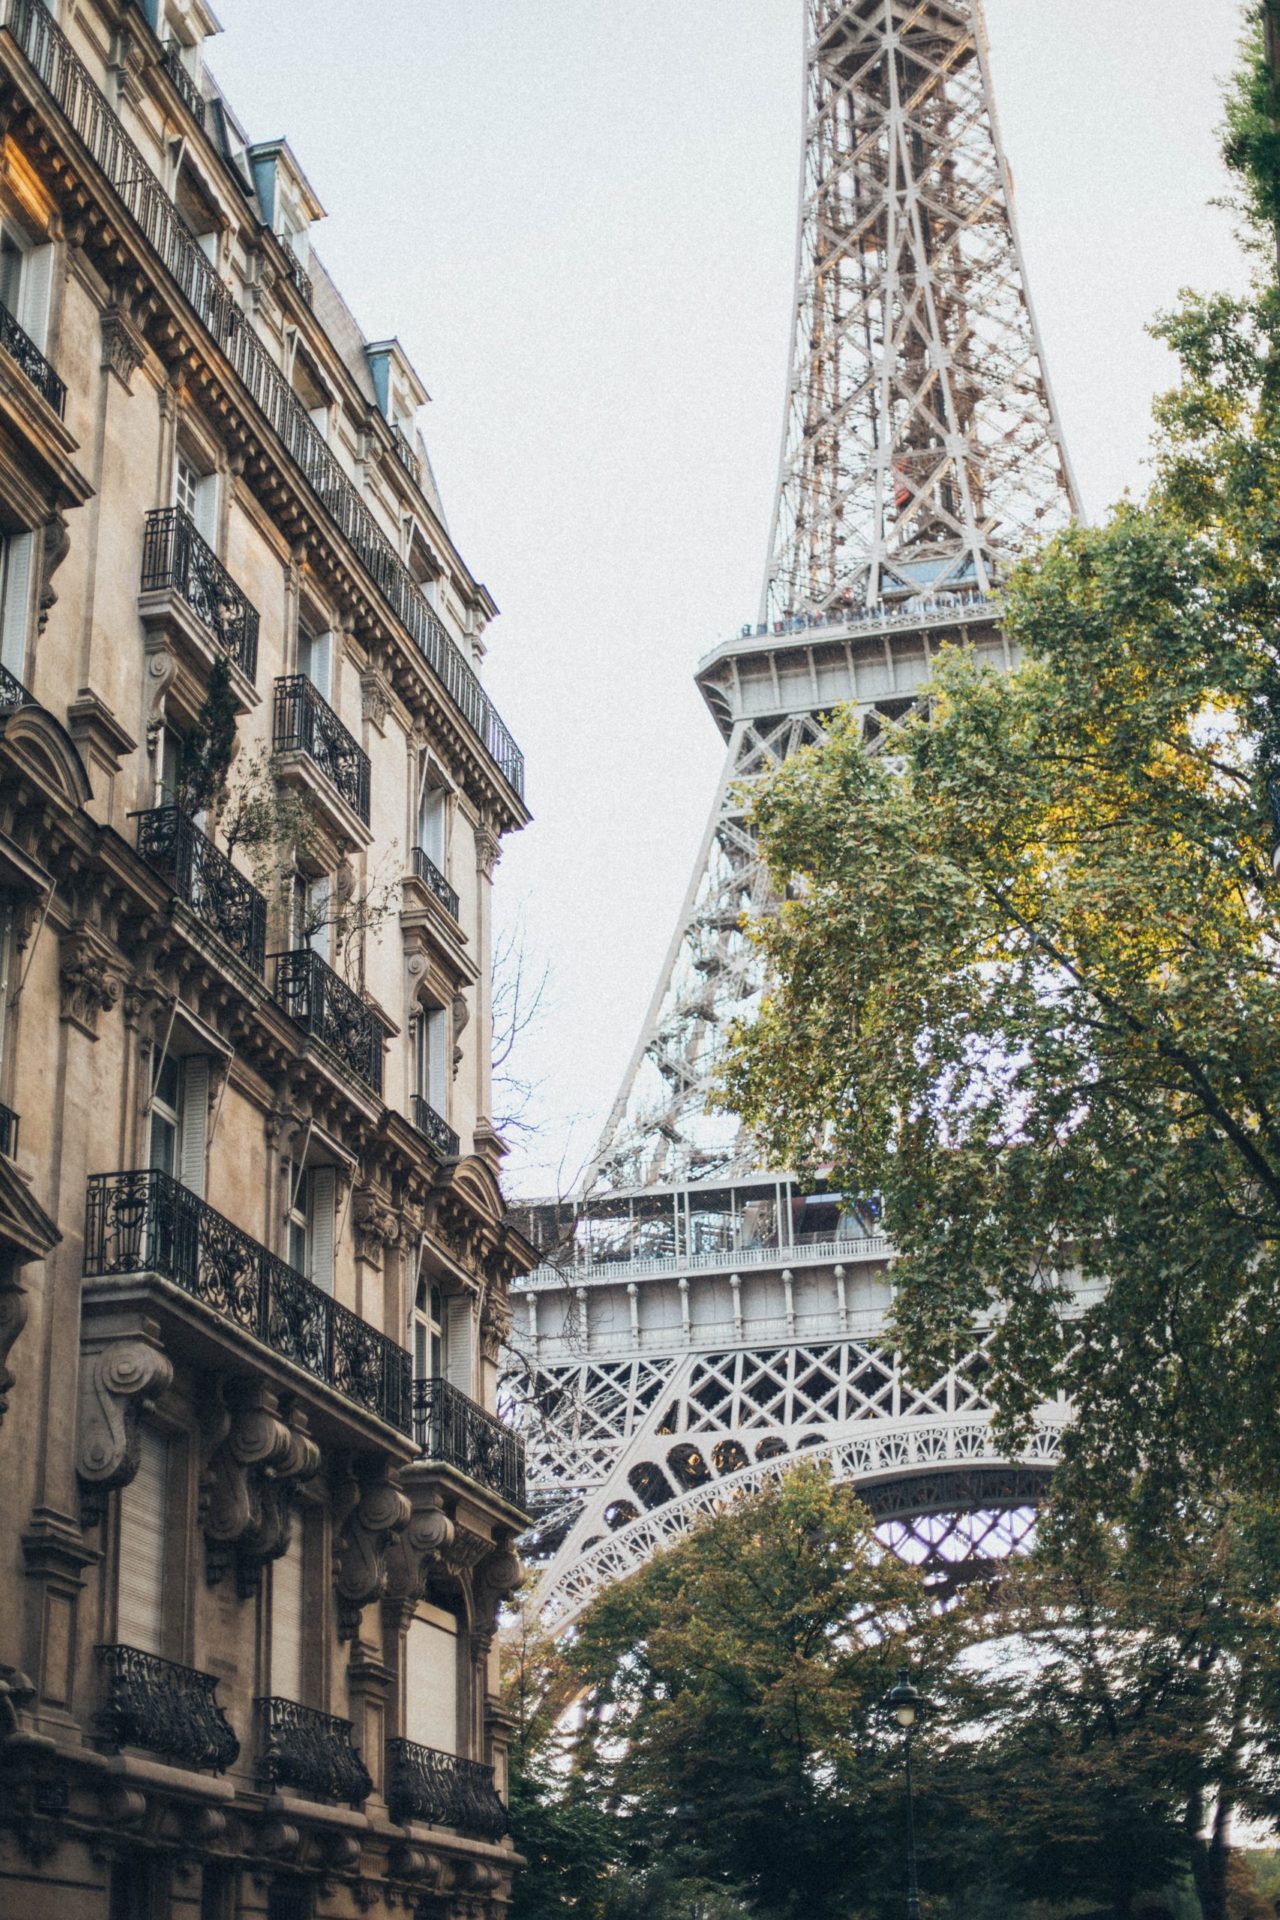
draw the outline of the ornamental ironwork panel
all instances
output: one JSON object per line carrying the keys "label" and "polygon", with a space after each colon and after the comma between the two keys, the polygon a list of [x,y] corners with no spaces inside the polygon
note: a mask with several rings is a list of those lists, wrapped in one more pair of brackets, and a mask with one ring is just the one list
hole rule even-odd
{"label": "ornamental ironwork panel", "polygon": [[0,713],[12,712],[27,706],[33,706],[37,704],[24,686],[8,669],[0,667]]}
{"label": "ornamental ironwork panel", "polygon": [[0,1103],[0,1155],[11,1158],[16,1157],[19,1137],[19,1118],[18,1113]]}
{"label": "ornamental ironwork panel", "polygon": [[0,19],[198,319],[224,355],[343,537],[348,541],[431,670],[455,700],[496,768],[519,796],[523,794],[524,757],[474,673],[431,613],[419,588],[268,351],[188,229],[163,186],[41,0],[0,0]]}
{"label": "ornamental ironwork panel", "polygon": [[494,1787],[494,1768],[398,1738],[387,1743],[387,1799],[391,1818],[398,1823],[419,1820],[456,1829],[462,1833],[496,1841],[510,1829],[509,1813]]}
{"label": "ornamental ironwork panel", "polygon": [[87,1279],[146,1272],[157,1273],[285,1359],[405,1435],[413,1431],[410,1398],[411,1361],[408,1352],[349,1311],[170,1176],[156,1169],[90,1175],[87,1193],[84,1272]]}
{"label": "ornamental ironwork panel", "polygon": [[66,387],[45,357],[8,310],[0,304],[0,346],[17,364],[26,377],[59,416],[64,414]]}
{"label": "ornamental ironwork panel", "polygon": [[166,880],[201,921],[261,977],[265,968],[266,901],[260,893],[180,808],[170,805],[138,814],[138,855]]}
{"label": "ornamental ironwork panel", "polygon": [[113,1752],[125,1746],[138,1747],[198,1770],[223,1771],[235,1762],[241,1748],[224,1712],[214,1697],[218,1677],[190,1669],[127,1645],[107,1644],[94,1649],[105,1673],[103,1705],[95,1716],[96,1729]]}
{"label": "ornamental ironwork panel", "polygon": [[308,755],[367,826],[370,818],[370,763],[367,756],[307,676],[296,674],[278,678],[275,683],[273,746],[277,752],[300,751]]}
{"label": "ornamental ironwork panel", "polygon": [[198,88],[196,82],[183,63],[181,48],[178,42],[170,40],[164,43],[161,56],[161,63],[188,111],[202,129],[205,125],[206,103]]}
{"label": "ornamental ironwork panel", "polygon": [[179,593],[193,611],[212,631],[219,647],[252,682],[256,674],[260,617],[184,510],[175,506],[150,512],[146,516],[141,581],[142,593],[171,589]]}
{"label": "ornamental ironwork panel", "polygon": [[494,1491],[515,1506],[524,1509],[526,1498],[524,1441],[513,1430],[446,1379],[417,1379],[413,1385],[414,1436],[422,1457],[456,1467],[474,1481]]}
{"label": "ornamental ironwork panel", "polygon": [[415,875],[444,907],[456,921],[459,916],[459,899],[457,893],[450,885],[441,871],[421,847],[414,847],[413,852],[413,870]]}
{"label": "ornamental ironwork panel", "polygon": [[372,1779],[351,1739],[352,1723],[279,1697],[259,1697],[255,1702],[259,1735],[259,1773],[267,1788],[288,1787],[313,1799],[341,1802],[358,1809],[372,1791]]}
{"label": "ornamental ironwork panel", "polygon": [[414,1095],[411,1102],[413,1125],[443,1159],[457,1159],[460,1153],[460,1137],[422,1096]]}
{"label": "ornamental ironwork panel", "polygon": [[323,1042],[378,1095],[382,1091],[383,1029],[371,1007],[314,951],[304,948],[276,954],[275,998],[287,1015],[306,1032]]}
{"label": "ornamental ironwork panel", "polygon": [[289,278],[308,307],[313,303],[313,283],[289,241],[282,240],[282,249]]}

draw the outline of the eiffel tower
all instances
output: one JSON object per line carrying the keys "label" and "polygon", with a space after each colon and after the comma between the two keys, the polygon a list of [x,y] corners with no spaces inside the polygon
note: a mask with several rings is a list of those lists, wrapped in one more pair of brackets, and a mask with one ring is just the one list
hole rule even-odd
{"label": "eiffel tower", "polygon": [[762,984],[743,920],[770,910],[770,887],[745,817],[750,788],[800,747],[821,741],[833,708],[854,704],[868,749],[918,700],[940,646],[957,642],[1008,670],[1014,663],[999,623],[1000,590],[1012,561],[1070,520],[1078,503],[1027,288],[992,88],[981,0],[805,0],[805,114],[792,353],[774,517],[758,617],[700,661],[695,679],[726,744],[725,764],[687,895],[642,1031],[578,1201],[530,1207],[527,1224],[545,1259],[517,1290],[513,1361],[542,1521],[539,1602],[548,1624],[567,1624],[603,1583],[626,1574],[696,1517],[808,1450],[860,1488],[891,1547],[951,1583],[1024,1539],[1055,1459],[1066,1408],[1043,1407],[1026,1458],[1010,1460],[995,1450],[983,1387],[985,1335],[936,1382],[909,1384],[885,1338],[893,1253],[865,1208],[758,1164],[749,1135],[707,1102],[730,1022],[751,1014]]}

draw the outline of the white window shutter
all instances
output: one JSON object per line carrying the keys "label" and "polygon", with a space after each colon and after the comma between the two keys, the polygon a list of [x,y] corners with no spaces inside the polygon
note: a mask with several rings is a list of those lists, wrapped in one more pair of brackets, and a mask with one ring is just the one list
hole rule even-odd
{"label": "white window shutter", "polygon": [[416,1616],[410,1623],[406,1639],[406,1737],[414,1743],[451,1754],[457,1751],[458,1688],[457,1683],[457,1631]]}
{"label": "white window shutter", "polygon": [[133,1480],[121,1490],[120,1504],[117,1642],[154,1654],[163,1653],[164,1553],[168,1503],[169,1441],[152,1427],[141,1427],[138,1470]]}
{"label": "white window shutter", "polygon": [[467,1293],[449,1297],[446,1302],[447,1329],[446,1342],[447,1351],[446,1372],[450,1383],[469,1395],[473,1395],[473,1318],[471,1297]]}
{"label": "white window shutter", "polygon": [[303,1705],[303,1600],[304,1532],[301,1515],[294,1517],[292,1540],[288,1552],[273,1563],[271,1573],[271,1658],[270,1681],[272,1695]]}
{"label": "white window shutter", "polygon": [[181,1183],[200,1198],[204,1197],[205,1187],[210,1075],[208,1058],[188,1057],[183,1063],[181,1131],[179,1176]]}
{"label": "white window shutter", "polygon": [[23,262],[19,322],[41,352],[46,351],[55,248],[50,244],[33,249],[25,255]]}
{"label": "white window shutter", "polygon": [[35,535],[28,533],[8,537],[5,543],[3,606],[0,610],[0,663],[20,680],[25,678],[31,595],[32,569]]}
{"label": "white window shutter", "polygon": [[429,1102],[443,1118],[447,1117],[449,1079],[447,1067],[448,1017],[444,1009],[432,1009],[427,1016],[428,1057],[427,1062],[428,1086],[427,1097]]}
{"label": "white window shutter", "polygon": [[196,484],[194,519],[198,532],[211,547],[216,547],[217,525],[217,493],[218,481],[216,473],[201,475]]}
{"label": "white window shutter", "polygon": [[336,1199],[336,1170],[332,1167],[317,1167],[310,1170],[310,1214],[311,1268],[310,1277],[315,1285],[331,1295],[334,1287],[334,1255]]}

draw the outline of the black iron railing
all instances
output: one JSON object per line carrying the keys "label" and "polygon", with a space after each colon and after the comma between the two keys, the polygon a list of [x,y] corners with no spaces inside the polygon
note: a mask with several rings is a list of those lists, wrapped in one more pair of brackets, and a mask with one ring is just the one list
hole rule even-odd
{"label": "black iron railing", "polygon": [[376,1093],[382,1093],[383,1029],[371,1007],[317,954],[305,947],[275,955],[275,998],[287,1015],[300,1027],[332,1049],[348,1067]]}
{"label": "black iron railing", "polygon": [[414,1095],[411,1101],[411,1115],[414,1127],[443,1159],[457,1159],[460,1153],[460,1141],[458,1135],[443,1118],[422,1096]]}
{"label": "black iron railing", "polygon": [[8,669],[0,667],[0,713],[16,711],[21,708],[36,705],[34,699],[23,685]]}
{"label": "black iron railing", "polygon": [[0,304],[0,346],[17,364],[26,377],[59,416],[64,412],[66,387],[45,357],[8,310]]}
{"label": "black iron railing", "polygon": [[490,1840],[500,1839],[510,1828],[509,1814],[495,1788],[493,1768],[399,1738],[387,1743],[387,1801],[392,1820],[398,1823],[418,1820],[452,1828],[463,1833]]}
{"label": "black iron railing", "polygon": [[15,1158],[18,1150],[20,1123],[18,1113],[0,1103],[0,1156]]}
{"label": "black iron railing", "polygon": [[150,512],[146,518],[141,583],[143,593],[173,588],[214,633],[218,645],[251,681],[256,674],[260,617],[182,508],[172,507]]}
{"label": "black iron railing", "polygon": [[406,470],[416,483],[421,484],[422,473],[420,459],[404,429],[397,423],[393,423],[390,429],[394,452],[401,466]]}
{"label": "black iron railing", "polygon": [[160,61],[188,111],[203,130],[205,124],[206,104],[196,82],[183,63],[181,46],[175,41],[164,42]]}
{"label": "black iron railing", "polygon": [[299,751],[307,753],[367,826],[370,816],[370,760],[307,676],[297,673],[275,680],[274,733],[273,742],[276,752]]}
{"label": "black iron railing", "polygon": [[283,238],[281,244],[284,255],[288,276],[308,307],[312,306],[314,292],[312,279],[306,271],[289,241]]}
{"label": "black iron railing", "polygon": [[459,915],[459,898],[441,871],[421,847],[414,847],[412,857],[414,874],[440,902],[456,921]]}
{"label": "black iron railing", "polygon": [[9,32],[200,321],[227,359],[342,535],[348,541],[428,665],[452,697],[498,771],[519,795],[523,793],[523,756],[474,672],[431,612],[420,589],[246,317],[183,222],[173,202],[41,0],[0,0],[0,22]]}
{"label": "black iron railing", "polygon": [[214,1697],[218,1679],[124,1644],[99,1645],[95,1652],[104,1671],[104,1701],[94,1721],[100,1736],[113,1751],[126,1746],[138,1747],[198,1770],[224,1771],[239,1757],[239,1743],[224,1713]]}
{"label": "black iron railing", "polygon": [[414,1437],[421,1457],[456,1467],[475,1482],[499,1494],[512,1505],[524,1509],[526,1501],[525,1452],[523,1438],[446,1379],[419,1379],[413,1382]]}
{"label": "black iron railing", "polygon": [[258,1763],[261,1779],[268,1788],[288,1787],[312,1799],[344,1803],[358,1809],[372,1790],[372,1780],[351,1740],[352,1723],[275,1696],[255,1700],[259,1737]]}
{"label": "black iron railing", "polygon": [[196,916],[260,976],[265,966],[266,900],[179,807],[166,806],[138,814],[137,848],[141,858],[165,879]]}
{"label": "black iron railing", "polygon": [[407,1352],[345,1308],[168,1175],[153,1169],[92,1175],[88,1184],[85,1235],[85,1276],[91,1278],[146,1272],[159,1274],[229,1322],[403,1434],[412,1432],[411,1365]]}

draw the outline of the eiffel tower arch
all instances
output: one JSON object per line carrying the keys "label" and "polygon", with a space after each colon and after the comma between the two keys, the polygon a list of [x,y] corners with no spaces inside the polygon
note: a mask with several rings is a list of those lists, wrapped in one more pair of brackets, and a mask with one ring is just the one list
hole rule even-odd
{"label": "eiffel tower arch", "polygon": [[518,1288],[512,1378],[530,1440],[533,1494],[543,1516],[539,1602],[548,1621],[568,1622],[602,1584],[632,1570],[699,1513],[810,1453],[868,1497],[886,1542],[946,1580],[1020,1543],[1055,1460],[1066,1408],[1041,1408],[1027,1456],[1010,1460],[996,1449],[983,1384],[985,1335],[938,1381],[909,1383],[886,1336],[893,1254],[864,1208],[760,1165],[749,1134],[707,1102],[731,1022],[751,1013],[762,984],[744,919],[770,910],[770,886],[746,820],[752,786],[800,748],[821,741],[833,709],[853,705],[874,752],[884,725],[916,704],[941,646],[960,642],[1005,671],[1015,664],[999,623],[1001,585],[1013,561],[1079,511],[1030,303],[992,91],[981,0],[805,0],[804,121],[792,352],[774,516],[758,615],[699,662],[695,680],[726,743],[725,764],[688,891],[642,1030],[579,1197],[529,1208],[526,1225],[545,1260]]}

